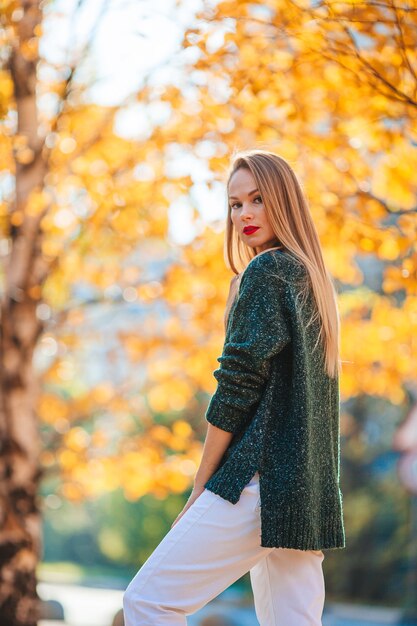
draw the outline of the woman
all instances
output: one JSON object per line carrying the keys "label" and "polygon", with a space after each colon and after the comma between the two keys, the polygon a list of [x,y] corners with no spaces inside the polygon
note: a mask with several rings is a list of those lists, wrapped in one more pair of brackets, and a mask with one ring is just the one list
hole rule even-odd
{"label": "woman", "polygon": [[340,335],[336,294],[331,278],[324,265],[319,240],[301,186],[287,160],[263,149],[236,154],[227,181],[228,203],[226,250],[228,264],[237,275],[232,281],[225,317],[226,334],[219,368],[213,372],[218,384],[205,414],[208,426],[201,463],[194,480],[194,490],[172,527],[130,583],[124,595],[125,626],[184,626],[188,615],[193,614],[249,570],[256,613],[261,626],[320,626],[324,602],[323,549],[345,548],[345,539],[340,485],[339,382],[340,365],[339,352]]}

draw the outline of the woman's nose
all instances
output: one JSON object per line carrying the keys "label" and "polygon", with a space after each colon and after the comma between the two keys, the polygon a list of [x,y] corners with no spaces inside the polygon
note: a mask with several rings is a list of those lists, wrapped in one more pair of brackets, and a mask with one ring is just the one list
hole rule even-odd
{"label": "woman's nose", "polygon": [[251,207],[248,203],[247,205],[243,204],[242,206],[241,217],[244,218],[251,217],[253,216],[253,212]]}

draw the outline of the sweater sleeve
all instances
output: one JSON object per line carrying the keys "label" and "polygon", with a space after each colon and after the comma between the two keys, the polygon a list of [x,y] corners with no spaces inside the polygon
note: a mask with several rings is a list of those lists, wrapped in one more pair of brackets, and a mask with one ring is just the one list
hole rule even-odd
{"label": "sweater sleeve", "polygon": [[221,429],[230,432],[237,432],[249,417],[260,400],[270,372],[271,359],[281,351],[291,340],[290,325],[287,319],[284,304],[285,283],[277,274],[277,268],[266,262],[261,257],[250,262],[243,273],[237,298],[231,309],[222,354],[217,360],[221,366],[212,373],[218,382],[217,388],[209,403],[205,416],[206,420]]}

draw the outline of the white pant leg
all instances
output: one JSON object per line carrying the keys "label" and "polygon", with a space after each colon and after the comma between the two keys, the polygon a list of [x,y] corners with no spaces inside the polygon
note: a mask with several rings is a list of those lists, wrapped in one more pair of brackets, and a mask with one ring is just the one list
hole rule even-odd
{"label": "white pant leg", "polygon": [[[233,504],[206,489],[162,540],[128,585],[123,597],[125,626],[186,626],[186,615],[193,614],[278,548],[260,547],[259,486],[259,476],[257,472],[244,489],[237,504]],[[290,626],[286,623],[265,621],[260,626]],[[261,615],[270,614],[271,599],[265,597],[266,607]],[[317,571],[310,571],[310,575],[317,575]],[[311,562],[311,556],[306,558]]]}
{"label": "white pant leg", "polygon": [[253,593],[256,614],[261,626],[322,626],[322,616],[325,598],[325,585],[322,567],[324,556],[322,551],[307,551],[283,548],[275,548],[261,560],[250,570],[250,576]]}

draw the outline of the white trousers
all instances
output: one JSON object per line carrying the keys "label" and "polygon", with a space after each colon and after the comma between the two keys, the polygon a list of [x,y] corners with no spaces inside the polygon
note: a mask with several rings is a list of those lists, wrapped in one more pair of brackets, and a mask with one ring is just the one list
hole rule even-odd
{"label": "white trousers", "polygon": [[206,489],[202,493],[165,536],[130,582],[123,596],[125,626],[183,626],[187,624],[186,616],[196,612],[249,571],[256,614],[261,626],[321,626],[325,592],[322,564],[324,552],[260,546],[260,514],[259,475],[257,471],[242,492],[238,502],[234,504]]}

